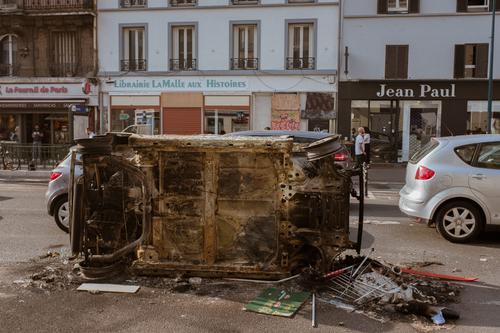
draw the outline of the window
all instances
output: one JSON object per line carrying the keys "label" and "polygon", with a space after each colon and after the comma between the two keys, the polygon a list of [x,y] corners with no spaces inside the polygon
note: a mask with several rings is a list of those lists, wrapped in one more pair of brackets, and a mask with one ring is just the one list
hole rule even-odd
{"label": "window", "polygon": [[289,0],[286,2],[291,3],[313,3],[317,0]]}
{"label": "window", "polygon": [[377,7],[377,14],[399,14],[416,13],[420,13],[420,0],[378,0]]}
{"label": "window", "polygon": [[408,45],[386,45],[386,51],[385,74],[385,79],[407,79],[408,75]]}
{"label": "window", "polygon": [[388,12],[408,12],[408,0],[388,0],[387,2]]}
{"label": "window", "polygon": [[[467,123],[467,134],[483,134],[487,133],[488,116],[487,107],[487,101],[468,101],[468,113],[469,115]],[[500,134],[500,101],[493,101],[493,105],[492,134]]]}
{"label": "window", "polygon": [[241,5],[258,4],[259,2],[259,0],[232,0],[232,4],[235,5]]}
{"label": "window", "polygon": [[421,161],[424,157],[431,153],[433,150],[439,146],[439,141],[435,140],[436,139],[432,139],[418,151],[413,155],[409,161],[412,164],[416,164]]}
{"label": "window", "polygon": [[496,142],[497,143],[483,143],[480,148],[478,155],[476,164],[478,167],[492,169],[500,169],[500,143]]}
{"label": "window", "polygon": [[145,53],[146,49],[145,42],[145,27],[132,27],[128,28],[123,28],[123,47],[121,65],[121,71],[146,71],[146,64]]}
{"label": "window", "polygon": [[468,145],[455,148],[455,152],[459,157],[463,161],[468,164],[471,164],[473,159],[476,148],[476,144],[471,144],[473,145]]}
{"label": "window", "polygon": [[454,76],[456,78],[486,78],[488,69],[488,55],[489,45],[485,43],[483,44],[475,44],[455,45],[455,53]]}
{"label": "window", "polygon": [[18,6],[18,0],[0,0],[0,9],[16,9]]}
{"label": "window", "polygon": [[231,110],[205,110],[204,115],[204,133],[209,134],[218,134],[222,135],[228,133],[243,131],[249,130],[249,111]]}
{"label": "window", "polygon": [[120,4],[121,8],[137,8],[146,7],[147,5],[147,0],[120,0]]}
{"label": "window", "polygon": [[231,69],[251,69],[255,70],[259,68],[258,50],[257,48],[258,42],[257,38],[258,28],[257,24],[248,24],[240,25],[233,25],[233,56],[231,62]]}
{"label": "window", "polygon": [[[491,0],[457,0],[457,12],[472,12],[491,11],[493,6],[493,1]],[[500,11],[500,2],[497,0],[496,3],[496,11]]]}
{"label": "window", "polygon": [[77,35],[77,31],[57,31],[51,33],[51,40],[52,60],[49,67],[52,76],[65,76],[69,77],[76,76],[79,65]]}
{"label": "window", "polygon": [[6,35],[0,36],[0,76],[11,76],[16,75],[17,45],[17,36],[13,34]]}
{"label": "window", "polygon": [[195,26],[190,25],[188,26],[176,26],[172,28],[172,52],[170,62],[170,69],[174,71],[185,70],[196,70],[196,40]]}
{"label": "window", "polygon": [[314,42],[314,24],[310,23],[301,23],[295,24],[289,24],[288,29],[288,46],[287,69],[315,69]]}
{"label": "window", "polygon": [[196,6],[197,4],[197,0],[169,0],[170,6]]}

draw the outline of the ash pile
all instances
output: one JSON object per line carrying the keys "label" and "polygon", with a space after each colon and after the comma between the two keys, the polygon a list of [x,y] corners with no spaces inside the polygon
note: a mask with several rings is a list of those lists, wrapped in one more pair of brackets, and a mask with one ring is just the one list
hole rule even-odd
{"label": "ash pile", "polygon": [[[399,320],[438,325],[453,323],[459,318],[459,313],[447,307],[459,301],[459,297],[462,286],[445,280],[452,280],[456,277],[435,274],[417,270],[412,267],[400,267],[365,257],[354,257],[346,256],[334,264],[335,270],[325,275],[320,275],[311,270],[304,272],[296,281],[301,287],[313,293],[313,313],[316,306],[315,302],[327,303],[350,312],[360,313],[381,322],[387,322],[393,320]],[[469,281],[466,279],[457,277],[455,281]]]}

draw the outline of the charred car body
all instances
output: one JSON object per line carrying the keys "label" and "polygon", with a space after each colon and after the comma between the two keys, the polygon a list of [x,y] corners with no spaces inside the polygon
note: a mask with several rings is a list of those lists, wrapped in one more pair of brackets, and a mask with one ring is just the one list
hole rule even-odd
{"label": "charred car body", "polygon": [[272,279],[285,276],[310,266],[322,271],[329,269],[333,259],[346,249],[359,247],[362,231],[362,196],[357,242],[349,241],[349,203],[353,188],[352,178],[358,171],[344,169],[333,162],[332,155],[341,147],[337,137],[333,136],[306,146],[294,143],[290,138],[266,138],[203,136],[148,136],[110,134],[80,141],[74,155],[81,154],[81,163],[72,158],[72,171],[79,162],[83,168],[82,176],[71,175],[70,209],[71,213],[70,229],[72,252],[83,256],[82,266],[90,268],[109,267],[127,258],[139,274],[168,274],[174,272],[202,276],[237,276]]}

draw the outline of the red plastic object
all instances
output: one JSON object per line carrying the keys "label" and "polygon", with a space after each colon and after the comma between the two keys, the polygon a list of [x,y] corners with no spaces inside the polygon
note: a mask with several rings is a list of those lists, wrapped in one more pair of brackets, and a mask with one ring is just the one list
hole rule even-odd
{"label": "red plastic object", "polygon": [[480,280],[477,278],[459,277],[455,276],[439,274],[423,271],[418,271],[411,268],[402,268],[401,271],[408,274],[413,275],[422,276],[440,279],[445,280],[455,281],[468,282],[472,282]]}
{"label": "red plastic object", "polygon": [[50,176],[50,181],[52,181],[60,177],[62,173],[58,172],[52,172]]}
{"label": "red plastic object", "polygon": [[416,173],[415,178],[417,180],[430,180],[435,174],[436,173],[432,170],[424,166],[419,166]]}

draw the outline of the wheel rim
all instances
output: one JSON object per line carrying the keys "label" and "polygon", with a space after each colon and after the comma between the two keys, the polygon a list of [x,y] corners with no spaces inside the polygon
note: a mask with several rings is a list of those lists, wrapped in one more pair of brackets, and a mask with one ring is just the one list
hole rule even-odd
{"label": "wheel rim", "polygon": [[61,205],[58,211],[58,217],[61,224],[67,228],[69,228],[69,206],[68,202],[65,202],[65,203]]}
{"label": "wheel rim", "polygon": [[454,207],[446,212],[443,218],[443,228],[446,233],[455,238],[464,238],[468,236],[473,233],[476,227],[476,219],[473,213],[469,209],[462,207]]}

